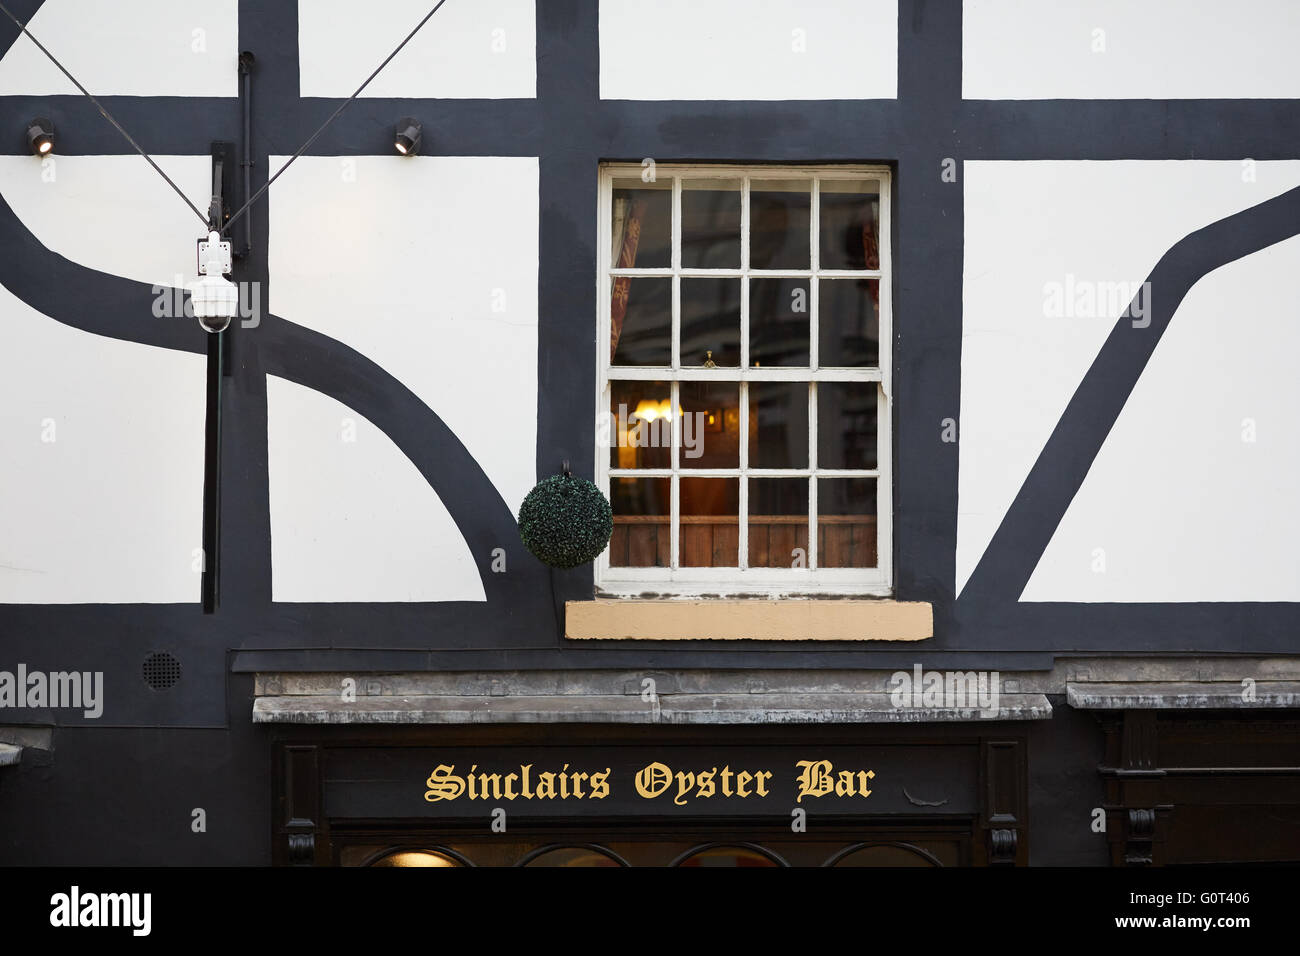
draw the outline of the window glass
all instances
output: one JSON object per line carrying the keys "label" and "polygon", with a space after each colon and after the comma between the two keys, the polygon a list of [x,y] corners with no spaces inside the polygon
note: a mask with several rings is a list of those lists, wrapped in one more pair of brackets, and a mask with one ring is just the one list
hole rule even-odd
{"label": "window glass", "polygon": [[877,385],[873,382],[822,382],[817,385],[817,426],[818,468],[844,470],[848,469],[873,470],[877,467]]}
{"label": "window glass", "polygon": [[773,278],[750,278],[749,284],[749,367],[808,367],[810,360],[810,282],[805,279]]}
{"label": "window glass", "polygon": [[846,181],[824,180],[820,183],[819,232],[820,268],[830,270],[879,270],[879,182],[874,180],[856,180]]}
{"label": "window glass", "polygon": [[611,303],[611,364],[622,366],[669,366],[672,358],[672,282],[671,278],[631,277],[613,277]]}
{"label": "window glass", "polygon": [[672,413],[670,383],[665,381],[634,381],[612,381],[609,420],[610,465],[614,468],[630,469],[645,468],[667,468],[671,467]]}
{"label": "window glass", "polygon": [[739,468],[740,447],[739,384],[732,382],[714,382],[689,381],[680,383],[681,437],[680,468],[685,469],[722,468]]}
{"label": "window glass", "polygon": [[739,268],[741,263],[742,180],[696,180],[685,179],[681,191],[681,267],[686,268]]}
{"label": "window glass", "polygon": [[887,247],[889,172],[870,168],[660,166],[655,183],[643,183],[638,167],[611,165],[602,175],[605,207],[613,210],[603,227],[610,298],[602,303],[600,413],[610,420],[598,476],[613,505],[615,526],[608,552],[597,564],[598,583],[625,595],[694,588],[701,593],[812,589],[858,593],[889,593],[889,339]]}
{"label": "window glass", "polygon": [[671,266],[671,230],[672,200],[671,183],[647,184],[638,179],[619,179],[614,181],[611,208],[611,261],[613,268],[666,268]]}
{"label": "window glass", "polygon": [[682,278],[680,282],[681,332],[681,363],[684,367],[705,365],[711,361],[715,366],[738,367],[740,363],[741,299],[741,281],[734,278]]}
{"label": "window glass", "polygon": [[698,851],[677,864],[683,867],[777,867],[781,865],[766,855],[755,850],[743,847],[714,847]]}
{"label": "window glass", "polygon": [[818,478],[818,561],[822,568],[870,568],[877,566],[876,493],[876,478]]}
{"label": "window glass", "polygon": [[671,567],[670,478],[652,478],[612,477],[610,485],[610,499],[615,518],[613,532],[607,552],[610,565],[616,567]]}
{"label": "window glass", "polygon": [[760,568],[808,568],[808,479],[750,478],[749,482],[748,535],[749,566]]}
{"label": "window glass", "polygon": [[877,367],[879,363],[879,279],[824,279],[819,281],[818,325],[819,335],[819,365],[824,368],[845,367]]}
{"label": "window glass", "polygon": [[681,527],[681,547],[680,566],[685,567],[738,567],[738,523],[739,501],[738,479],[681,477],[680,483]]}
{"label": "window glass", "polygon": [[806,270],[810,268],[811,183],[806,180],[755,180],[751,182],[750,205],[750,268],[755,269],[780,270]]}
{"label": "window glass", "polygon": [[748,455],[750,468],[806,468],[808,464],[808,400],[809,386],[802,382],[753,382],[748,385],[749,420],[748,427],[749,450]]}

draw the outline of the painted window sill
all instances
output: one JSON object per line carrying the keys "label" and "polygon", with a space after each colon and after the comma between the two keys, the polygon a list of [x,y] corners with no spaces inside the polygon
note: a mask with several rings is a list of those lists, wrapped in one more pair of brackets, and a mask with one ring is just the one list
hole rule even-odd
{"label": "painted window sill", "polygon": [[798,641],[919,641],[933,637],[933,616],[931,603],[887,600],[821,599],[791,600],[597,600],[566,603],[565,633],[571,640],[715,640]]}

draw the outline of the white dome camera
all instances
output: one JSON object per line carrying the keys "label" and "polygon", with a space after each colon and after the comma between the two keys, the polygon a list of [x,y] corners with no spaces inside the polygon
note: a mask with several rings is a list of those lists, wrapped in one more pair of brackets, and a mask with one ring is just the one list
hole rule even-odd
{"label": "white dome camera", "polygon": [[219,333],[225,330],[238,312],[238,291],[235,285],[223,276],[231,272],[232,255],[230,242],[221,240],[218,232],[211,231],[206,241],[198,242],[200,279],[190,286],[193,313],[203,328],[210,333]]}

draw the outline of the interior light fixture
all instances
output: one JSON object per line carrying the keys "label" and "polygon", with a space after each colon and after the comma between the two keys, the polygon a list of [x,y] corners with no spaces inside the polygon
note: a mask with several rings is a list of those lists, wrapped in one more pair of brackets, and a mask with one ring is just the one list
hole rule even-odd
{"label": "interior light fixture", "polygon": [[394,145],[399,154],[406,156],[418,155],[421,144],[421,135],[422,127],[419,121],[412,117],[405,117],[396,122]]}
{"label": "interior light fixture", "polygon": [[638,419],[651,423],[657,420],[672,421],[672,409],[669,399],[664,399],[657,402],[652,399],[642,399],[630,417]]}
{"label": "interior light fixture", "polygon": [[31,120],[28,124],[27,133],[28,143],[32,153],[38,156],[43,156],[52,152],[54,147],[54,128],[52,122],[47,118],[39,117]]}

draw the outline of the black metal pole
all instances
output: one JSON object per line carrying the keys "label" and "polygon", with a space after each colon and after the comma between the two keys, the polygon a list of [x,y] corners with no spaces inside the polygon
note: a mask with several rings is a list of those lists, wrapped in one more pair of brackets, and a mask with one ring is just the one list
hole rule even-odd
{"label": "black metal pole", "polygon": [[213,614],[219,604],[220,554],[221,469],[221,408],[223,373],[224,332],[207,335],[207,366],[203,514],[203,556],[202,595],[203,613]]}
{"label": "black metal pole", "polygon": [[[222,428],[221,415],[223,380],[229,366],[230,327],[220,333],[207,333],[206,399],[202,546],[203,550],[203,573],[201,587],[202,605],[204,614],[214,614],[219,605],[220,583],[221,470]],[[210,230],[219,232],[227,216],[231,146],[224,143],[213,143],[212,199],[210,206]]]}
{"label": "black metal pole", "polygon": [[[243,125],[242,142],[242,158],[241,162],[243,185],[241,204],[246,203],[252,194],[251,177],[253,163],[251,148],[251,75],[255,60],[254,54],[248,51],[242,51],[239,57],[239,71],[242,78],[241,100]],[[243,223],[243,242],[239,254],[240,258],[247,257],[251,252],[252,242],[251,215],[246,212]]]}

